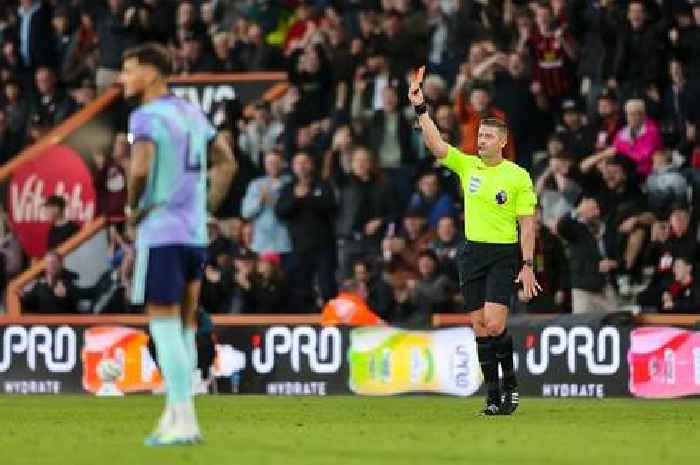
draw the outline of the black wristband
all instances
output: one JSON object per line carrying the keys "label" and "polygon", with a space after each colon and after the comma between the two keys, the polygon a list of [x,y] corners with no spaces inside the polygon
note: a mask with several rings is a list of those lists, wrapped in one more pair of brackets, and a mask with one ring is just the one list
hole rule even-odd
{"label": "black wristband", "polygon": [[533,268],[534,262],[533,264],[533,259],[524,259],[522,262],[523,266],[527,266],[531,268]]}
{"label": "black wristband", "polygon": [[427,113],[427,107],[426,103],[422,103],[418,105],[416,105],[414,106],[414,110],[417,116],[421,116],[423,114]]}

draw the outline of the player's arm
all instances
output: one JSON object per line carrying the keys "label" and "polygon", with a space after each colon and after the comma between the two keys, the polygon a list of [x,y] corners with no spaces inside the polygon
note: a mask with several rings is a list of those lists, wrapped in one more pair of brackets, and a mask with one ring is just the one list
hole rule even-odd
{"label": "player's arm", "polygon": [[422,82],[425,67],[423,66],[412,76],[409,91],[409,100],[414,107],[421,127],[424,141],[427,147],[433,154],[436,158],[441,159],[447,156],[449,146],[441,137],[439,130],[428,114],[423,95],[420,87]]}
{"label": "player's arm", "polygon": [[224,133],[219,133],[211,143],[210,148],[211,167],[209,171],[210,185],[207,202],[209,210],[213,212],[218,209],[226,194],[233,178],[237,170],[237,164],[231,147],[229,134]]}
{"label": "player's arm", "polygon": [[138,204],[145,190],[152,162],[155,156],[155,146],[153,142],[148,140],[137,140],[132,144],[130,161],[128,179],[127,204],[127,211],[128,219],[131,223],[135,224],[139,222],[147,212],[146,210],[138,211]]}
{"label": "player's arm", "polygon": [[521,283],[526,297],[531,298],[537,296],[539,291],[542,291],[541,286],[537,283],[534,272],[534,256],[536,232],[536,225],[535,208],[537,200],[533,187],[532,180],[528,174],[524,173],[520,179],[519,186],[515,199],[516,203],[515,207],[520,229],[520,242],[523,262],[522,267],[517,277],[516,282]]}
{"label": "player's arm", "polygon": [[519,216],[518,220],[520,228],[520,239],[523,262],[531,262],[534,258],[534,253],[536,233],[536,218],[531,214],[530,216]]}

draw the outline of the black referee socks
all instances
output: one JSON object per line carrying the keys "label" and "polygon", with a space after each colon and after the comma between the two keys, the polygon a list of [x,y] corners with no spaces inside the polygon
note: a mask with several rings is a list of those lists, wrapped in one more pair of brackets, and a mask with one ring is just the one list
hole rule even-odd
{"label": "black referee socks", "polygon": [[495,348],[493,342],[493,338],[489,337],[476,337],[479,361],[487,387],[488,398],[491,400],[497,399],[500,404],[500,394],[498,372],[498,365]]}
{"label": "black referee socks", "polygon": [[518,385],[515,378],[513,362],[513,340],[511,335],[505,330],[498,336],[489,338],[493,344],[497,362],[501,367],[503,378],[503,385],[505,389],[514,388]]}

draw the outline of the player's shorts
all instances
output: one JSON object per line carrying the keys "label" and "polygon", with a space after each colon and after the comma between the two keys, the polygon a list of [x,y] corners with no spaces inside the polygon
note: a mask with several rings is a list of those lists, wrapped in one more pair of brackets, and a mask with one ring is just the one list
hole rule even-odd
{"label": "player's shorts", "polygon": [[139,305],[146,303],[165,305],[178,304],[182,302],[186,284],[202,278],[207,251],[206,247],[185,245],[166,245],[160,246],[138,248],[136,252],[131,297],[132,304]]}
{"label": "player's shorts", "polygon": [[519,251],[518,244],[496,244],[465,241],[458,263],[459,267],[460,285],[464,299],[464,310],[469,312],[483,308],[485,302],[498,303],[506,306],[510,305],[511,299],[515,292],[515,285],[514,281],[517,275]]}

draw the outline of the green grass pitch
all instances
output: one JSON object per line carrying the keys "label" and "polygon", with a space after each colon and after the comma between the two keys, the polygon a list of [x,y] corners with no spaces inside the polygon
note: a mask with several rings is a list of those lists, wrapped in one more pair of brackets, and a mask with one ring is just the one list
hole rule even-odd
{"label": "green grass pitch", "polygon": [[141,442],[153,425],[162,408],[163,397],[133,395],[122,399],[104,399],[85,396],[29,397],[0,397],[0,461],[3,465],[84,464],[96,465],[111,464],[177,465],[182,464],[226,465],[231,464],[279,465],[316,464],[577,464],[695,464],[700,454],[700,399],[669,401],[649,401],[626,399],[523,399],[520,410],[512,417],[481,417],[474,415],[483,402],[479,398],[415,397],[376,398],[358,397],[294,398],[254,396],[213,396],[197,398],[196,403],[206,441],[204,445],[154,449],[143,447]]}

